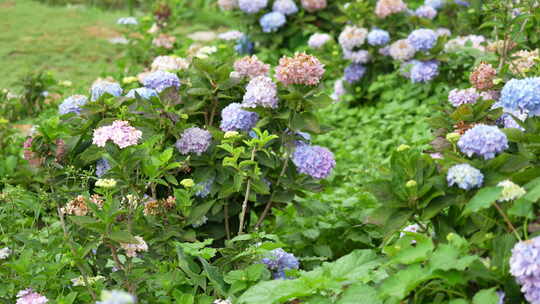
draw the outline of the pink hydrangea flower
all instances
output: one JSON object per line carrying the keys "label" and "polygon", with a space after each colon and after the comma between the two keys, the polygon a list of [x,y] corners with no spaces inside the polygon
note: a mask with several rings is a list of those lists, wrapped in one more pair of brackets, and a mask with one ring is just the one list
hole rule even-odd
{"label": "pink hydrangea flower", "polygon": [[44,304],[48,302],[48,299],[40,294],[33,291],[33,289],[29,288],[28,289],[22,290],[17,294],[17,300],[16,304]]}
{"label": "pink hydrangea flower", "polygon": [[303,53],[298,53],[293,57],[284,57],[280,59],[279,66],[276,67],[276,79],[285,85],[295,84],[317,85],[320,81],[325,71],[324,66],[316,57]]}
{"label": "pink hydrangea flower", "polygon": [[108,126],[101,127],[95,130],[94,131],[93,139],[93,143],[100,147],[104,147],[108,140],[112,140],[116,144],[122,149],[129,146],[137,145],[139,140],[142,136],[142,132],[133,127],[129,125],[129,122],[117,120],[118,121],[114,121],[112,125]]}

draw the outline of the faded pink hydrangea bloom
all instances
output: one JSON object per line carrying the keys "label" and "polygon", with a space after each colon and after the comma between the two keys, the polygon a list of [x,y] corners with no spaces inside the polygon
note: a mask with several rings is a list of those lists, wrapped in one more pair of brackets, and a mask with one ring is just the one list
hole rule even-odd
{"label": "faded pink hydrangea bloom", "polygon": [[510,70],[515,74],[520,74],[525,73],[531,69],[535,65],[540,61],[539,52],[538,48],[533,51],[522,50],[515,53],[512,57],[515,57],[510,64]]}
{"label": "faded pink hydrangea bloom", "polygon": [[121,149],[130,146],[138,144],[139,138],[140,140],[142,136],[142,132],[133,127],[129,125],[129,122],[117,120],[118,121],[114,121],[112,125],[108,126],[101,127],[95,130],[94,131],[93,139],[93,143],[100,147],[104,147],[107,141],[111,140],[121,148]]}
{"label": "faded pink hydrangea bloom", "polygon": [[293,57],[284,57],[280,59],[279,64],[276,68],[276,79],[285,85],[295,84],[317,85],[320,81],[325,71],[324,66],[316,57],[303,53],[298,53]]}
{"label": "faded pink hydrangea bloom", "polygon": [[48,302],[48,299],[40,294],[33,291],[33,289],[29,288],[18,292],[20,293],[17,294],[17,299],[16,304],[44,304]]}
{"label": "faded pink hydrangea bloom", "polygon": [[120,244],[122,248],[126,251],[126,255],[129,257],[133,257],[132,258],[137,256],[137,252],[146,251],[144,252],[148,251],[148,246],[142,237],[138,236],[134,236],[137,241],[137,243],[122,243]]}
{"label": "faded pink hydrangea bloom", "polygon": [[162,33],[157,37],[153,39],[152,44],[158,47],[162,47],[166,49],[172,49],[176,41],[176,37]]}
{"label": "faded pink hydrangea bloom", "polygon": [[401,0],[378,0],[375,10],[376,15],[380,18],[385,18],[390,15],[393,14],[401,12],[407,9],[407,7],[405,3]]}
{"label": "faded pink hydrangea bloom", "polygon": [[313,12],[324,9],[327,7],[327,1],[325,0],[301,0],[301,3],[304,9],[305,9],[309,12]]}
{"label": "faded pink hydrangea bloom", "polygon": [[245,77],[254,78],[258,76],[264,76],[268,74],[270,66],[259,60],[256,55],[251,56],[247,56],[242,58],[235,61],[234,65],[234,69],[241,77]]}

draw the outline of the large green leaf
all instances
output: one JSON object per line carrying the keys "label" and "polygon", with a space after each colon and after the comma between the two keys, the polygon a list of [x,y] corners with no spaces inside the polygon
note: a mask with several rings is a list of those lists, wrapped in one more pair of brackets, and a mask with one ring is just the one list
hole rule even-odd
{"label": "large green leaf", "polygon": [[428,268],[424,267],[419,264],[409,266],[404,269],[399,271],[385,280],[380,287],[380,292],[383,296],[399,300],[403,299],[414,289],[419,285],[424,282],[430,279],[432,275],[430,270]]}
{"label": "large green leaf", "polygon": [[502,187],[485,187],[478,191],[474,197],[467,204],[463,213],[465,215],[485,209],[490,207],[500,196],[503,189]]}
{"label": "large green leaf", "polygon": [[363,284],[355,283],[347,288],[341,297],[335,304],[381,304],[383,303],[378,294],[377,290],[370,286]]}
{"label": "large green leaf", "polygon": [[481,290],[477,293],[475,295],[473,298],[473,304],[497,304],[499,301],[499,297],[497,293],[496,292],[495,288],[490,288],[492,289],[485,289]]}

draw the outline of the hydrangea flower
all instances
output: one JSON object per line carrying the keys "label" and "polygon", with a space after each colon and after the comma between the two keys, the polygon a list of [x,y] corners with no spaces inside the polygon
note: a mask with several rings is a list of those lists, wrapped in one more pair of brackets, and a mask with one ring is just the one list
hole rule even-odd
{"label": "hydrangea flower", "polygon": [[153,61],[151,65],[151,70],[154,71],[162,70],[163,71],[173,71],[184,70],[189,67],[189,63],[186,59],[175,56],[157,56]]}
{"label": "hydrangea flower", "polygon": [[280,59],[279,64],[276,68],[276,79],[285,85],[297,84],[310,85],[317,85],[320,81],[325,71],[324,66],[316,57],[303,53],[298,53],[293,57],[284,57]]}
{"label": "hydrangea flower", "polygon": [[136,257],[138,252],[147,251],[148,251],[148,246],[142,237],[138,236],[135,236],[136,243],[120,243],[120,245],[126,252],[126,256],[131,257]]}
{"label": "hydrangea flower", "polygon": [[174,46],[175,41],[176,43],[176,37],[163,33],[161,33],[156,37],[152,40],[152,44],[157,47],[161,47],[167,49],[172,49]]}
{"label": "hydrangea flower", "polygon": [[258,106],[269,108],[277,108],[278,104],[277,86],[272,80],[272,79],[266,76],[259,76],[254,78],[247,84],[246,88],[246,92],[243,97],[243,101],[242,106],[248,108],[254,108]]}
{"label": "hydrangea flower", "polygon": [[78,115],[81,113],[81,107],[85,105],[88,101],[87,97],[83,95],[74,95],[65,99],[59,106],[59,114],[63,115],[66,114],[70,113],[74,113]]}
{"label": "hydrangea flower", "polygon": [[134,17],[122,17],[117,20],[117,24],[122,25],[138,25],[138,22],[136,18]]}
{"label": "hydrangea flower", "polygon": [[254,50],[254,43],[252,42],[251,41],[247,35],[243,35],[240,39],[237,40],[237,44],[235,46],[235,50],[238,54],[243,55],[249,55],[253,54]]}
{"label": "hydrangea flower", "polygon": [[100,178],[108,172],[111,168],[111,167],[109,163],[106,158],[102,158],[98,160],[96,164],[96,176]]}
{"label": "hydrangea flower", "polygon": [[263,9],[268,5],[268,0],[238,0],[238,5],[240,9],[246,13],[250,14],[254,14],[257,13]]}
{"label": "hydrangea flower", "polygon": [[383,46],[389,43],[390,39],[390,36],[388,32],[384,30],[380,29],[373,29],[368,33],[367,38],[368,43],[373,46]]}
{"label": "hydrangea flower", "polygon": [[366,72],[366,68],[362,65],[353,63],[346,67],[344,71],[344,80],[345,80],[351,84],[358,82],[365,74]]}
{"label": "hydrangea flower", "polygon": [[22,290],[18,292],[16,304],[43,304],[48,303],[49,300],[44,296],[36,292],[34,292],[32,288],[27,288],[29,289]]}
{"label": "hydrangea flower", "polygon": [[318,146],[303,145],[297,146],[292,158],[293,162],[297,168],[298,173],[306,174],[316,179],[322,179],[328,177],[331,173],[336,164],[333,153],[326,148]]}
{"label": "hydrangea flower", "polygon": [[538,286],[538,282],[540,279],[540,237],[535,237],[535,238],[523,241],[517,243],[512,250],[512,254],[509,261],[510,267],[510,273],[515,277],[517,282],[521,285],[521,291],[524,293],[525,297],[529,303],[540,303],[540,289]]}
{"label": "hydrangea flower", "polygon": [[410,44],[417,50],[423,51],[427,51],[433,48],[437,41],[438,36],[433,30],[429,29],[417,29],[410,33],[407,39]]}
{"label": "hydrangea flower", "polygon": [[435,9],[439,9],[443,7],[445,4],[445,0],[425,0],[424,3],[424,5],[432,7]]}
{"label": "hydrangea flower", "polygon": [[510,68],[511,72],[517,75],[528,72],[532,67],[538,63],[539,59],[539,50],[537,49],[533,51],[522,50],[515,53],[511,56],[516,57],[510,64]]}
{"label": "hydrangea flower", "polygon": [[294,1],[292,0],[276,0],[273,5],[272,9],[273,11],[281,13],[285,15],[289,15],[294,14],[298,12],[298,8]]}
{"label": "hydrangea flower", "polygon": [[236,41],[243,37],[244,35],[245,34],[237,30],[229,30],[231,31],[224,32],[219,34],[218,37],[220,39],[228,41]]}
{"label": "hydrangea flower", "polygon": [[319,49],[325,44],[333,38],[328,34],[324,33],[316,33],[312,35],[311,35],[308,41],[308,46],[314,49]]}
{"label": "hydrangea flower", "polygon": [[407,8],[406,4],[401,0],[378,0],[376,6],[375,10],[375,14],[380,18],[385,18],[390,15],[393,14],[401,12],[406,10]]}
{"label": "hydrangea flower", "polygon": [[457,144],[460,149],[460,151],[470,157],[476,154],[484,158],[485,160],[494,158],[496,154],[508,149],[508,141],[506,135],[495,126],[490,126],[482,124],[478,124],[464,133],[461,137]]}
{"label": "hydrangea flower", "polygon": [[436,28],[435,32],[437,36],[438,37],[445,36],[450,37],[451,35],[451,31],[449,29],[440,27],[442,28]]}
{"label": "hydrangea flower", "polygon": [[468,1],[460,0],[454,0],[454,4],[455,3],[461,6],[468,7],[470,6],[470,3]]}
{"label": "hydrangea flower", "polygon": [[446,52],[455,52],[466,47],[470,41],[471,44],[470,47],[478,50],[483,52],[486,48],[481,44],[486,41],[485,37],[478,35],[470,35],[466,36],[460,36],[451,40],[446,43],[444,48]]}
{"label": "hydrangea flower", "polygon": [[231,103],[226,107],[222,110],[221,114],[222,120],[220,126],[221,130],[226,131],[248,131],[252,129],[256,124],[259,119],[259,115],[254,112],[250,112],[243,109],[241,103]]}
{"label": "hydrangea flower", "polygon": [[271,12],[264,15],[260,18],[259,22],[262,28],[263,32],[267,33],[274,32],[276,31],[286,23],[286,19],[285,15],[279,12]]}
{"label": "hydrangea flower", "polygon": [[214,183],[214,178],[208,178],[208,179],[204,181],[197,184],[199,190],[196,191],[195,195],[198,197],[204,198],[208,196],[210,193],[212,189],[212,187]]}
{"label": "hydrangea flower", "polygon": [[344,80],[342,77],[334,82],[334,89],[332,94],[331,97],[334,101],[339,101],[342,95],[343,96],[347,92],[344,86]]}
{"label": "hydrangea flower", "polygon": [[109,126],[104,126],[94,130],[93,137],[93,144],[95,144],[99,147],[104,147],[108,140],[112,140],[116,144],[122,149],[129,146],[136,145],[142,136],[142,132],[133,127],[129,125],[129,122],[117,120],[113,122],[113,124]]}
{"label": "hydrangea flower", "polygon": [[486,90],[492,88],[494,84],[493,80],[497,77],[497,72],[491,64],[484,63],[480,63],[472,72],[469,79],[471,83],[476,89],[481,90]]}
{"label": "hydrangea flower", "polygon": [[185,130],[182,134],[180,139],[178,139],[175,145],[178,150],[181,154],[196,153],[194,154],[200,155],[208,150],[211,143],[212,137],[211,133],[209,131],[196,127],[192,127]]}
{"label": "hydrangea flower", "polygon": [[414,55],[415,55],[416,51],[415,47],[406,39],[400,39],[402,40],[398,40],[391,44],[388,50],[389,55],[395,60],[404,61],[411,59]]}
{"label": "hydrangea flower", "polygon": [[218,0],[218,6],[223,10],[227,10],[225,11],[232,10],[238,7],[238,0]]}
{"label": "hydrangea flower", "polygon": [[480,96],[480,95],[476,90],[475,88],[470,88],[466,89],[454,89],[449,92],[448,100],[454,107],[458,107],[464,104],[472,104],[476,103],[476,102]]}
{"label": "hydrangea flower", "polygon": [[247,56],[242,58],[235,61],[234,65],[234,71],[237,72],[240,77],[245,77],[254,78],[258,76],[267,75],[270,69],[270,65],[266,64],[258,59],[256,55],[251,56]]}
{"label": "hydrangea flower", "polygon": [[150,73],[144,77],[143,81],[143,85],[148,88],[154,89],[159,93],[170,87],[180,88],[180,81],[177,75],[169,72],[159,70],[154,72]]}
{"label": "hydrangea flower", "polygon": [[111,189],[109,188],[113,188],[117,185],[117,181],[113,179],[101,179],[101,178],[96,181],[95,186],[97,187]]}
{"label": "hydrangea flower", "polygon": [[367,29],[355,26],[347,25],[340,34],[338,38],[338,41],[341,46],[343,50],[347,50],[351,51],[355,48],[360,46],[364,44],[368,33]]}
{"label": "hydrangea flower", "polygon": [[91,101],[95,101],[101,97],[102,95],[106,93],[116,97],[121,97],[122,93],[123,92],[121,87],[118,83],[105,80],[97,80],[99,81],[94,82],[91,88]]}
{"label": "hydrangea flower", "polygon": [[108,291],[104,290],[101,295],[101,301],[96,302],[96,304],[135,304],[136,302],[136,298],[132,295],[126,292],[117,290]]}
{"label": "hydrangea flower", "polygon": [[540,116],[540,77],[534,77],[536,78],[512,79],[506,83],[501,92],[501,96],[500,101],[505,111],[527,111],[532,116]]}
{"label": "hydrangea flower", "polygon": [[351,61],[354,63],[367,63],[371,60],[371,56],[368,51],[364,50],[352,51],[344,50],[343,54],[343,58]]}
{"label": "hydrangea flower", "polygon": [[447,176],[447,181],[449,186],[457,185],[460,188],[464,190],[469,190],[473,188],[477,188],[481,186],[483,182],[484,177],[482,173],[477,169],[465,163],[452,166],[448,171]]}
{"label": "hydrangea flower", "polygon": [[158,93],[154,89],[150,89],[145,87],[141,87],[139,88],[131,89],[126,95],[127,98],[135,98],[138,96],[146,100],[148,100],[152,97],[159,97]]}
{"label": "hydrangea flower", "polygon": [[414,15],[415,15],[421,18],[424,18],[432,20],[437,16],[437,12],[436,9],[431,6],[426,5],[422,5],[424,6],[421,6],[415,10]]}
{"label": "hydrangea flower", "polygon": [[309,12],[313,12],[324,9],[327,7],[327,0],[301,0],[301,3],[304,9]]}
{"label": "hydrangea flower", "polygon": [[403,74],[404,76],[409,78],[414,83],[421,83],[430,81],[436,77],[438,73],[439,62],[437,60],[421,61],[417,60],[413,60],[402,65],[404,69]]}
{"label": "hydrangea flower", "polygon": [[292,254],[288,253],[281,248],[278,248],[271,251],[268,257],[264,258],[260,261],[267,266],[267,268],[273,272],[274,279],[286,279],[285,271],[292,269],[299,269],[299,262],[297,258]]}
{"label": "hydrangea flower", "polygon": [[523,188],[509,180],[505,180],[498,183],[497,186],[503,188],[503,190],[499,199],[497,200],[500,202],[505,202],[515,200],[521,197],[526,194],[526,192]]}

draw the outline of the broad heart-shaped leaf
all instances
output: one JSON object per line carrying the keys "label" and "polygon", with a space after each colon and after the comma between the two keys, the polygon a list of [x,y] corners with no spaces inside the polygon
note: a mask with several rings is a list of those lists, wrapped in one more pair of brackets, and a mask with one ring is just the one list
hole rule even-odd
{"label": "broad heart-shaped leaf", "polygon": [[373,250],[356,250],[332,263],[327,263],[323,264],[323,267],[329,269],[332,279],[339,280],[358,280],[367,281],[373,269],[381,264],[381,258],[379,258]]}
{"label": "broad heart-shaped leaf", "polygon": [[391,256],[391,262],[398,264],[411,264],[427,260],[433,251],[434,247],[432,240],[425,235],[413,233],[405,233],[407,234],[394,244],[385,248],[385,252]]}
{"label": "broad heart-shaped leaf", "polygon": [[473,304],[495,304],[499,303],[499,296],[496,292],[495,288],[490,288],[492,289],[484,289],[477,292],[473,298]]}
{"label": "broad heart-shaped leaf", "polygon": [[307,296],[311,294],[312,289],[300,280],[296,279],[297,280],[275,280],[262,282],[250,288],[239,298],[237,303],[256,304],[264,303],[267,304],[281,303],[295,297]]}
{"label": "broad heart-shaped leaf", "polygon": [[502,187],[485,187],[478,191],[474,197],[468,202],[463,213],[465,215],[482,210],[483,209],[489,208],[492,204],[494,202],[499,198],[503,189]]}
{"label": "broad heart-shaped leaf", "polygon": [[468,255],[461,258],[461,251],[457,248],[449,244],[440,244],[433,254],[430,260],[429,266],[432,271],[440,270],[447,271],[453,269],[460,270],[462,271],[479,258],[478,257]]}
{"label": "broad heart-shaped leaf", "polygon": [[421,266],[420,264],[411,265],[404,269],[390,276],[384,281],[380,287],[380,295],[397,300],[400,300],[404,298],[415,288],[422,283],[430,279],[432,275],[429,269]]}
{"label": "broad heart-shaped leaf", "polygon": [[365,284],[355,283],[347,288],[341,297],[335,304],[381,304],[383,303],[378,294],[377,290],[374,288]]}

